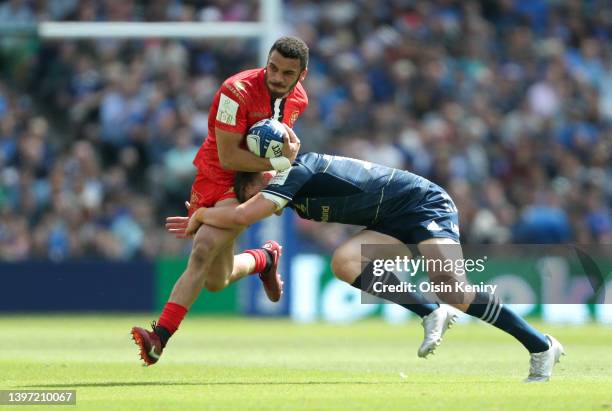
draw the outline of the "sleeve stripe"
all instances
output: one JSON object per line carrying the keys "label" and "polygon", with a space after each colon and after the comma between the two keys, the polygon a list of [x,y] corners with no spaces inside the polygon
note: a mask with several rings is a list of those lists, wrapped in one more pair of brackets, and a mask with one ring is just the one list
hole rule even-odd
{"label": "sleeve stripe", "polygon": [[271,201],[275,204],[276,208],[277,211],[283,208],[288,204],[289,200],[286,199],[271,193],[265,192],[261,194],[263,195],[263,197]]}
{"label": "sleeve stripe", "polygon": [[261,190],[262,193],[268,193],[277,196],[281,197],[290,201],[292,200],[292,197],[288,196],[284,194],[273,191],[266,189]]}

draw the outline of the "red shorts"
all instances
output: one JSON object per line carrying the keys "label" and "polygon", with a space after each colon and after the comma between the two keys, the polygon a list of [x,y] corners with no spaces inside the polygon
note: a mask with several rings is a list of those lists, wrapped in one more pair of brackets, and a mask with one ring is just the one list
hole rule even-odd
{"label": "red shorts", "polygon": [[236,198],[232,185],[220,184],[214,181],[202,173],[198,171],[192,186],[190,202],[189,215],[190,216],[198,209],[202,207],[212,207],[219,201],[231,198]]}

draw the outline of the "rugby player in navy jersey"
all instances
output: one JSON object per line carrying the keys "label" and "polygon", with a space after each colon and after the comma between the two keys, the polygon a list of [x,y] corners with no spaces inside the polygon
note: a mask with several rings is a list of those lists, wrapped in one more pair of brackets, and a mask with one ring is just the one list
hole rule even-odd
{"label": "rugby player in navy jersey", "polygon": [[[372,261],[363,264],[362,245],[386,244],[395,245],[417,244],[419,251],[425,259],[455,260],[462,257],[459,241],[458,212],[451,198],[443,189],[426,179],[410,172],[349,158],[313,153],[307,153],[299,156],[290,169],[275,173],[239,173],[236,178],[234,190],[241,205],[230,207],[199,208],[192,217],[169,217],[166,224],[169,231],[179,236],[194,234],[202,224],[224,228],[245,227],[280,211],[285,207],[291,208],[302,218],[318,221],[365,226],[363,230],[335,250],[332,260],[332,270],[338,278],[365,292],[398,303],[422,317],[425,337],[418,351],[419,357],[425,357],[434,351],[446,330],[454,320],[454,315],[418,293],[406,293],[399,303],[396,293],[376,293],[371,289]],[[549,381],[553,367],[563,353],[563,348],[557,340],[538,331],[500,302],[499,298],[492,294],[481,292],[437,293],[442,300],[470,315],[481,319],[514,336],[530,353],[530,370],[526,382]],[[431,282],[448,281],[449,271],[439,271],[428,270]],[[396,284],[400,281],[391,273],[385,273],[386,284]],[[466,277],[452,274],[455,281],[464,282]]]}

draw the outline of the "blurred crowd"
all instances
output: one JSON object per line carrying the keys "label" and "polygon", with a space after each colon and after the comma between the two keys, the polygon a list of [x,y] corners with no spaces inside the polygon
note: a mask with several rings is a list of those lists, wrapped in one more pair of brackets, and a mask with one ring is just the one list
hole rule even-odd
{"label": "blurred crowd", "polygon": [[[447,0],[331,1],[285,0],[282,31],[300,36],[310,45],[311,56],[306,86],[311,104],[295,126],[304,150],[347,155],[413,171],[447,188],[459,208],[462,240],[469,243],[612,243],[612,79],[612,10],[605,0],[578,1],[530,0],[469,1]],[[257,42],[242,40],[134,40],[40,41],[30,36],[2,36],[0,42],[0,260],[100,257],[122,259],[184,253],[188,245],[164,233],[162,220],[169,215],[182,215],[195,170],[190,162],[207,133],[208,108],[219,85],[228,75],[257,65]],[[52,20],[110,21],[257,21],[259,1],[146,1],[0,0],[0,24]],[[341,226],[298,221],[301,240],[312,249],[323,250],[336,245],[352,232]]]}
{"label": "blurred crowd", "polygon": [[2,0],[0,4],[0,24],[26,25],[42,21],[179,21],[187,22],[208,21],[256,21],[258,17],[259,0],[244,0],[238,1],[226,0],[76,0]]}

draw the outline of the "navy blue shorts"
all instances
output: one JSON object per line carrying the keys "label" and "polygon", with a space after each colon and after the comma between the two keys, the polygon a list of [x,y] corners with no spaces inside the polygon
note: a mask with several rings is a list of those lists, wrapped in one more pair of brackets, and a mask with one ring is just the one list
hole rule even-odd
{"label": "navy blue shorts", "polygon": [[445,190],[435,184],[431,183],[424,196],[416,206],[410,206],[401,212],[370,226],[365,229],[389,235],[407,244],[416,244],[431,238],[449,238],[459,242],[459,220],[458,211],[454,203]]}

